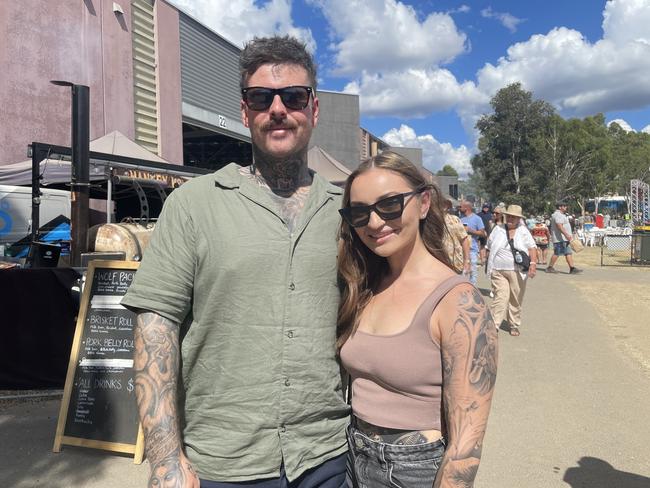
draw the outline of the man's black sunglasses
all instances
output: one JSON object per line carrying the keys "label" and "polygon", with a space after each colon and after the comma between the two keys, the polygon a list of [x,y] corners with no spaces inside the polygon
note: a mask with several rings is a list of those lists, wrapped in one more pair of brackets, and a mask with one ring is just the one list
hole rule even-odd
{"label": "man's black sunglasses", "polygon": [[371,212],[374,211],[382,220],[386,221],[396,219],[402,216],[404,210],[406,198],[422,192],[428,188],[424,187],[414,191],[390,196],[377,201],[371,205],[363,205],[346,207],[339,210],[340,214],[351,227],[362,227],[368,224]]}
{"label": "man's black sunglasses", "polygon": [[308,86],[289,86],[276,89],[264,87],[248,87],[241,90],[243,100],[250,109],[258,111],[263,111],[268,109],[273,102],[275,95],[279,95],[286,108],[294,110],[302,110],[306,108],[313,93],[313,89]]}

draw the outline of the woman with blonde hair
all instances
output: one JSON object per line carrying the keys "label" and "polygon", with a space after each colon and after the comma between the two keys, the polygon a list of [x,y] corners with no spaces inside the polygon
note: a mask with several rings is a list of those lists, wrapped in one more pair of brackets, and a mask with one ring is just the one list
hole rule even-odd
{"label": "woman with blonde hair", "polygon": [[338,334],[341,360],[350,375],[353,417],[349,430],[349,470],[354,486],[365,488],[400,486],[405,488],[463,486],[472,486],[478,468],[496,375],[497,353],[497,331],[478,290],[452,269],[449,258],[442,249],[445,227],[439,190],[426,182],[413,164],[396,153],[385,152],[364,162],[349,177],[344,191],[338,262],[342,299],[339,311]]}

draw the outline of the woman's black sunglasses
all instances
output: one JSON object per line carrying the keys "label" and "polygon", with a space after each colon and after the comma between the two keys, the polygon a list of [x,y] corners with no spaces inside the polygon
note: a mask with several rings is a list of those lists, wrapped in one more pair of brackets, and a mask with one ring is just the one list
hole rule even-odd
{"label": "woman's black sunglasses", "polygon": [[362,227],[368,224],[371,212],[374,211],[384,221],[396,219],[402,216],[404,210],[406,198],[424,191],[427,187],[424,187],[414,191],[390,196],[377,201],[371,205],[363,205],[346,207],[339,210],[340,214],[351,227]]}
{"label": "woman's black sunglasses", "polygon": [[286,108],[294,110],[302,110],[306,108],[313,92],[312,88],[308,86],[289,86],[277,89],[262,87],[248,87],[241,90],[243,100],[250,109],[257,111],[263,111],[268,109],[273,102],[275,95],[279,95]]}

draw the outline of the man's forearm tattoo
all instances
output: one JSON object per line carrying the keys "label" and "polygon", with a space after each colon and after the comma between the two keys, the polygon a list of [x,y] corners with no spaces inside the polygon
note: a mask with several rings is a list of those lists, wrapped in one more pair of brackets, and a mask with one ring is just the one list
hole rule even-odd
{"label": "man's forearm tattoo", "polygon": [[477,290],[461,292],[458,303],[459,313],[451,329],[445,336],[442,352],[444,385],[443,390],[443,399],[449,444],[433,488],[454,487],[472,487],[481,458],[482,446],[496,377],[498,353],[497,331],[489,311]]}
{"label": "man's forearm tattoo", "polygon": [[[150,486],[155,486],[154,481],[161,476],[167,479],[182,479],[186,475],[180,463],[182,454],[181,437],[177,412],[177,397],[179,350],[178,325],[154,313],[143,313],[138,315],[134,332],[135,344],[134,365],[136,377],[136,396],[140,418],[145,436],[145,449],[152,468]],[[175,483],[164,486],[176,486]]]}

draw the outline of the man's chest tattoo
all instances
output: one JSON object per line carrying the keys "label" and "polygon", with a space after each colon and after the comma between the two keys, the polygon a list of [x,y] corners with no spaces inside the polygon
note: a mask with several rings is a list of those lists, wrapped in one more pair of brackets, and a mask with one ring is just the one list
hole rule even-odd
{"label": "man's chest tattoo", "polygon": [[279,181],[280,188],[271,188],[265,179],[259,175],[251,172],[249,168],[242,168],[240,172],[260,187],[267,189],[272,200],[275,204],[280,216],[287,226],[290,233],[294,231],[298,224],[301,215],[309,196],[310,186],[302,186],[296,189],[286,189],[292,185],[285,185],[284,179]]}
{"label": "man's chest tattoo", "polygon": [[277,204],[281,218],[283,219],[292,234],[298,224],[300,217],[305,206],[309,195],[309,187],[301,188],[291,196],[287,198],[271,193],[272,198]]}

